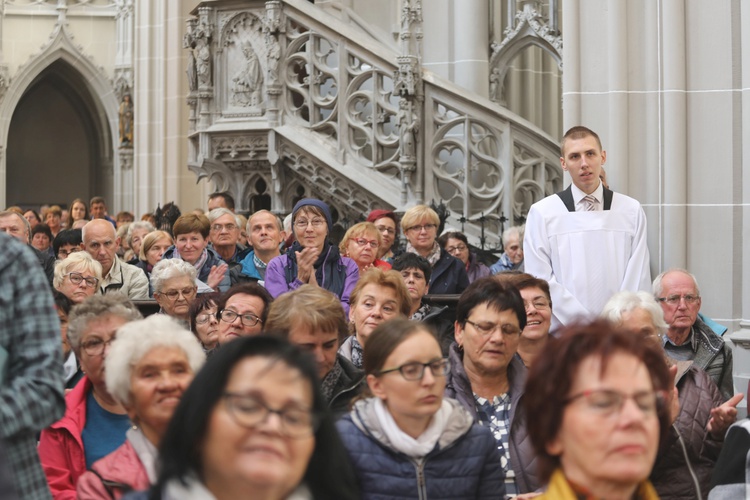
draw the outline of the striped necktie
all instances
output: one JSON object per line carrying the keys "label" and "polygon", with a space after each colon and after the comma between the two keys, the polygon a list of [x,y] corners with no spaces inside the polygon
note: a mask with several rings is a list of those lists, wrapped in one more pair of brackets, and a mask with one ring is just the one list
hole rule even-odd
{"label": "striped necktie", "polygon": [[595,211],[597,210],[597,206],[598,200],[592,195],[586,195],[583,199],[583,200],[585,204],[585,211]]}

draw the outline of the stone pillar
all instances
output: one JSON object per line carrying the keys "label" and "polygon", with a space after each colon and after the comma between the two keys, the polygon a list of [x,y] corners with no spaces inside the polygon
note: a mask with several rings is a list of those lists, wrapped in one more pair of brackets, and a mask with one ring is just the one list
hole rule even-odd
{"label": "stone pillar", "polygon": [[687,266],[687,174],[687,122],[686,71],[686,21],[684,0],[663,0],[660,16],[662,23],[662,78],[660,90],[662,97],[662,108],[661,133],[663,139],[662,146],[662,218],[665,226],[670,231],[661,233],[663,252],[663,268]]}
{"label": "stone pillar", "polygon": [[614,63],[607,65],[608,75],[608,87],[610,91],[608,95],[608,133],[605,147],[610,155],[612,168],[605,164],[605,169],[608,174],[608,181],[615,186],[621,186],[620,191],[626,190],[629,183],[629,164],[628,160],[629,142],[628,125],[629,121],[628,98],[628,71],[627,0],[608,0],[607,32],[608,36],[607,52],[608,60]]}
{"label": "stone pillar", "polygon": [[[489,91],[489,75],[488,70],[489,48],[489,7],[488,0],[470,0],[472,1],[451,2],[454,31],[454,45],[455,49],[453,79],[455,83],[480,95],[487,96]],[[425,8],[429,8],[429,2],[426,2]]]}

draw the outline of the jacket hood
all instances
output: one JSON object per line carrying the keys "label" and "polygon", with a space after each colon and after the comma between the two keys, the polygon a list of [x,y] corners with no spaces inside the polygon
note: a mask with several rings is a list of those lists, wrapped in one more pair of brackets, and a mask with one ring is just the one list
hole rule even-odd
{"label": "jacket hood", "polygon": [[[375,398],[369,398],[356,402],[351,413],[352,422],[366,435],[371,437],[388,449],[398,452],[393,446],[383,430],[382,426],[375,413]],[[469,431],[474,423],[473,417],[463,408],[459,402],[449,398],[443,400],[450,404],[451,410],[446,426],[436,445],[436,449],[440,450],[449,446]]]}

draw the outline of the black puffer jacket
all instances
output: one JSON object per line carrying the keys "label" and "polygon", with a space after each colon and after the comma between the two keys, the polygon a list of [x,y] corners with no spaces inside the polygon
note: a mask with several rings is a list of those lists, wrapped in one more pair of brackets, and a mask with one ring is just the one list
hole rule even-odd
{"label": "black puffer jacket", "polygon": [[[711,480],[711,476],[724,440],[717,440],[706,430],[711,410],[723,403],[722,395],[717,386],[705,372],[693,366],[686,369],[682,360],[679,366],[677,388],[679,392],[680,410],[677,420],[673,423],[666,441],[659,451],[650,479],[662,500],[694,499],[698,498],[690,471],[691,468],[699,482],[703,499],[707,498]],[[687,465],[682,442],[688,455],[690,469]]]}

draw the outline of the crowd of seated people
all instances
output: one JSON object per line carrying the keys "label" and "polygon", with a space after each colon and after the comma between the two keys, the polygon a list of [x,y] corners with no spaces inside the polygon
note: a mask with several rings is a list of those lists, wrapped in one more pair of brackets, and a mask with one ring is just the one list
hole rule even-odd
{"label": "crowd of seated people", "polygon": [[[651,291],[627,291],[614,295],[597,318],[552,330],[553,305],[549,282],[523,272],[523,228],[506,232],[502,266],[482,264],[464,234],[449,229],[440,234],[441,220],[433,209],[420,204],[399,216],[388,210],[373,210],[336,242],[332,234],[336,223],[326,202],[308,197],[297,202],[291,214],[289,236],[277,215],[263,209],[241,220],[228,193],[215,193],[205,215],[202,210],[135,222],[127,211],[110,218],[103,199],[73,201],[67,219],[61,209],[1,212],[0,229],[56,259],[50,287],[60,324],[66,399],[66,416],[40,433],[38,453],[53,499],[158,498],[380,499],[385,498],[706,498],[740,489],[750,448],[750,423],[735,423],[742,394],[733,394],[731,351],[703,314],[697,279],[684,269],[670,269],[658,276]],[[52,234],[46,249],[33,244],[39,227]],[[727,431],[738,440],[725,447]]]}

